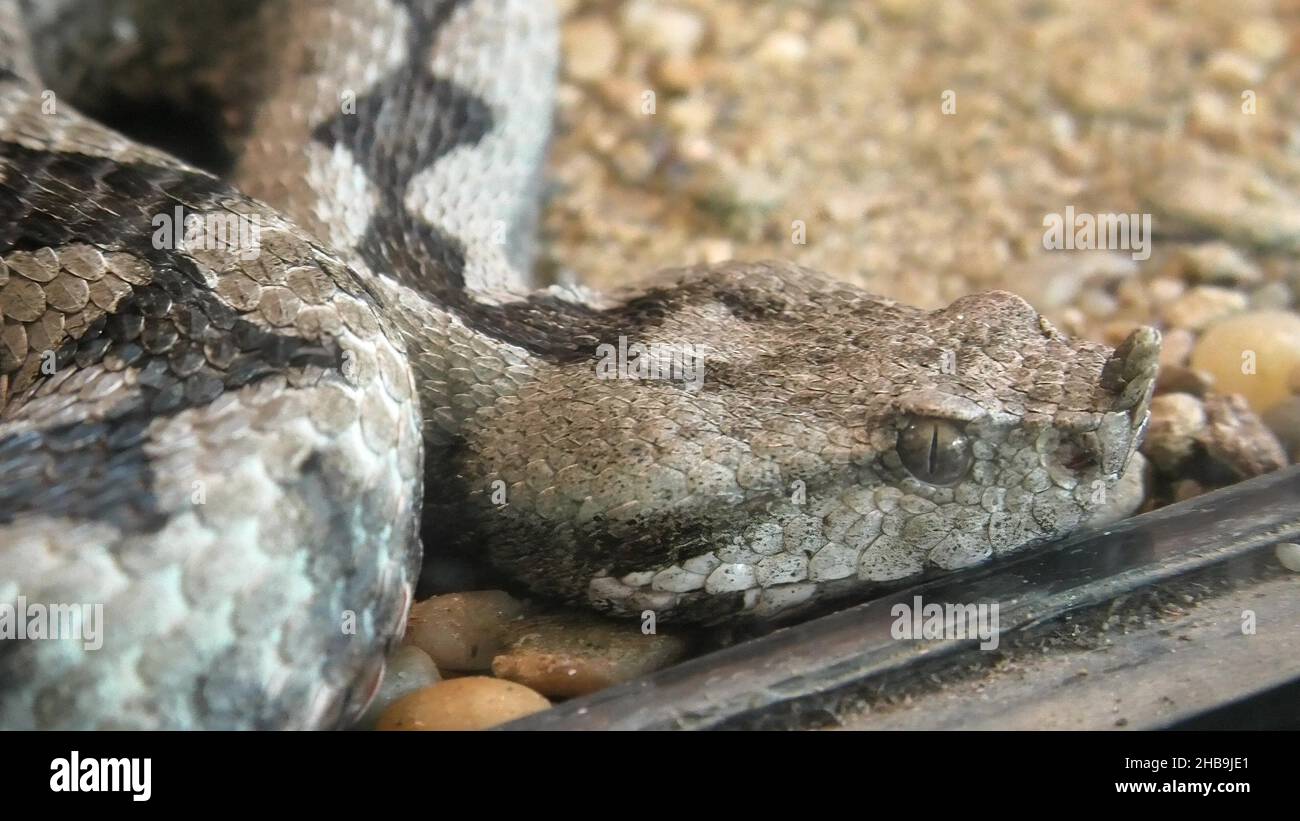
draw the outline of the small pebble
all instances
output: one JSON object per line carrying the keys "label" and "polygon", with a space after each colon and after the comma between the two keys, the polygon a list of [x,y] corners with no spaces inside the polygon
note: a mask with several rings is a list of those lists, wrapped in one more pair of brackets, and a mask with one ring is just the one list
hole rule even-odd
{"label": "small pebble", "polygon": [[802,64],[808,53],[808,44],[805,38],[798,34],[788,31],[776,31],[768,35],[759,46],[754,56],[758,62],[781,68],[793,68]]}
{"label": "small pebble", "polygon": [[1188,122],[1189,132],[1221,147],[1235,145],[1236,141],[1235,127],[1240,123],[1235,106],[1230,107],[1219,94],[1207,91],[1194,93]]}
{"label": "small pebble", "polygon": [[1130,319],[1119,319],[1106,322],[1102,327],[1101,332],[1103,340],[1112,347],[1117,347],[1135,331],[1140,324]]}
{"label": "small pebble", "polygon": [[734,257],[734,247],[729,240],[722,238],[705,238],[696,241],[688,250],[688,257],[706,264],[715,264],[729,260]]}
{"label": "small pebble", "polygon": [[1264,422],[1282,443],[1292,461],[1300,460],[1300,396],[1291,396],[1273,407],[1263,415]]}
{"label": "small pebble", "polygon": [[1244,294],[1229,289],[1212,286],[1199,286],[1193,288],[1165,309],[1164,318],[1169,325],[1175,328],[1183,328],[1195,331],[1203,329],[1218,320],[1244,310],[1247,306],[1247,300]]}
{"label": "small pebble", "polygon": [[443,681],[408,694],[389,706],[381,715],[376,726],[377,730],[456,731],[485,729],[547,709],[551,706],[549,701],[538,693],[520,684],[484,676],[471,676]]}
{"label": "small pebble", "polygon": [[1258,283],[1263,277],[1258,267],[1233,246],[1222,242],[1210,242],[1183,251],[1183,260],[1186,272],[1189,278],[1201,283],[1238,285]]}
{"label": "small pebble", "polygon": [[1291,288],[1284,282],[1276,281],[1261,285],[1250,292],[1249,299],[1251,310],[1285,310],[1291,307],[1293,299]]}
{"label": "small pebble", "polygon": [[1206,424],[1206,415],[1201,400],[1187,393],[1170,393],[1153,397],[1151,403],[1148,430],[1141,450],[1160,472],[1171,475],[1177,474],[1196,450],[1199,436]]}
{"label": "small pebble", "polygon": [[1285,282],[1267,282],[1251,291],[1251,310],[1285,310],[1291,307],[1291,289]]}
{"label": "small pebble", "polygon": [[700,95],[690,95],[672,102],[667,109],[668,121],[682,132],[690,134],[702,134],[714,123],[715,107]]}
{"label": "small pebble", "polygon": [[1089,288],[1082,292],[1078,301],[1078,307],[1089,317],[1095,320],[1102,320],[1107,319],[1114,315],[1118,306],[1115,297],[1100,288]]}
{"label": "small pebble", "polygon": [[1276,555],[1283,566],[1292,571],[1296,572],[1300,572],[1300,544],[1292,543],[1279,543],[1276,547]]}
{"label": "small pebble", "polygon": [[1281,444],[1240,395],[1212,395],[1203,400],[1207,421],[1201,440],[1211,460],[1242,479],[1265,474],[1285,467],[1288,461]]}
{"label": "small pebble", "polygon": [[1156,225],[1163,221],[1189,225],[1230,238],[1237,244],[1257,247],[1294,248],[1300,245],[1300,196],[1270,175],[1260,164],[1234,152],[1194,152],[1184,148],[1177,153],[1178,161],[1163,163],[1162,171],[1141,182],[1142,196],[1153,208]]}
{"label": "small pebble", "polygon": [[419,647],[431,657],[439,669],[466,672],[481,672],[490,669],[492,659],[504,646],[505,631],[509,624],[525,612],[524,604],[502,591],[488,590],[448,594],[431,597],[412,606],[404,643]]}
{"label": "small pebble", "polygon": [[1259,64],[1239,53],[1231,51],[1220,51],[1214,53],[1206,63],[1206,73],[1210,78],[1223,87],[1234,90],[1239,90],[1259,82],[1263,75],[1263,71]]}
{"label": "small pebble", "polygon": [[1130,114],[1151,98],[1153,78],[1158,75],[1149,53],[1136,40],[1113,39],[1105,49],[1084,48],[1082,42],[1073,47],[1053,50],[1054,64],[1050,69],[1056,81],[1053,86],[1071,108],[1092,114]]}
{"label": "small pebble", "polygon": [[414,646],[405,645],[396,649],[386,660],[382,684],[368,708],[355,725],[359,728],[372,728],[379,717],[387,708],[405,695],[436,683],[440,680],[438,669],[428,654]]}
{"label": "small pebble", "polygon": [[835,58],[849,59],[859,54],[860,39],[857,25],[850,18],[838,17],[827,20],[819,25],[813,36],[814,53],[820,56]]}
{"label": "small pebble", "polygon": [[685,58],[668,57],[660,61],[656,67],[654,76],[657,81],[668,89],[675,91],[687,91],[700,85],[706,75],[704,69],[699,61]]}
{"label": "small pebble", "polygon": [[654,156],[644,144],[634,141],[629,141],[619,146],[612,153],[612,161],[624,181],[635,184],[645,181],[654,171],[656,166],[656,160]]}
{"label": "small pebble", "polygon": [[638,677],[671,664],[684,654],[687,645],[681,637],[665,633],[643,634],[639,622],[618,622],[586,614],[563,614],[538,617],[517,623],[511,629],[513,639],[508,650],[495,658],[491,668],[498,677],[522,683],[550,697],[570,697],[582,695]]}
{"label": "small pebble", "polygon": [[592,16],[569,21],[563,28],[564,66],[568,75],[578,80],[588,81],[601,79],[613,71],[618,62],[620,45],[617,33],[604,19]]}
{"label": "small pebble", "polygon": [[841,223],[851,223],[863,220],[874,201],[872,195],[850,188],[837,191],[827,196],[825,204],[828,215],[835,221]]}
{"label": "small pebble", "polygon": [[706,32],[706,21],[693,11],[651,0],[633,0],[623,7],[623,25],[631,36],[642,39],[650,49],[665,55],[677,57],[688,57],[697,51]]}
{"label": "small pebble", "polygon": [[1202,398],[1214,387],[1214,380],[1213,376],[1204,371],[1176,365],[1162,366],[1158,372],[1156,394],[1177,393],[1185,393]]}
{"label": "small pebble", "polygon": [[1195,335],[1187,329],[1170,329],[1162,334],[1162,343],[1159,358],[1160,368],[1185,366],[1188,359],[1195,345],[1196,339]]}
{"label": "small pebble", "polygon": [[1172,302],[1180,297],[1187,289],[1187,284],[1182,280],[1163,276],[1152,279],[1145,284],[1151,301],[1157,304],[1163,304]]}
{"label": "small pebble", "polygon": [[1191,357],[1191,367],[1207,371],[1213,376],[1217,391],[1224,394],[1241,393],[1257,412],[1265,412],[1291,394],[1286,382],[1292,370],[1300,365],[1300,315],[1289,311],[1259,311],[1239,315],[1217,322],[1202,335]]}
{"label": "small pebble", "polygon": [[1284,55],[1289,47],[1288,33],[1280,22],[1273,18],[1256,18],[1240,24],[1235,33],[1235,41],[1242,51],[1257,59],[1270,64]]}

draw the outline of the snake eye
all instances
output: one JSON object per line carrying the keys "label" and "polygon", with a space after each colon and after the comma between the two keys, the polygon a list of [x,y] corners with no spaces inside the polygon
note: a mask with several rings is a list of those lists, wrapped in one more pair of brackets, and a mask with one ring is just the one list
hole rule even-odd
{"label": "snake eye", "polygon": [[895,448],[903,464],[912,475],[920,480],[933,485],[953,485],[965,476],[973,461],[971,443],[962,431],[950,422],[941,419],[922,418],[913,420],[901,431]]}

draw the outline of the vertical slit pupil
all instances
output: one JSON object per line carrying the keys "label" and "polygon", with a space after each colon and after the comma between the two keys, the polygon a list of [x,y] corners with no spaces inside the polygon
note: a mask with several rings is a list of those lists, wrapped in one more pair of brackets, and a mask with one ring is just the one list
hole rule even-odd
{"label": "vertical slit pupil", "polygon": [[938,452],[938,425],[932,425],[931,430],[932,434],[930,443],[928,463],[929,472],[932,477],[936,475],[937,470]]}

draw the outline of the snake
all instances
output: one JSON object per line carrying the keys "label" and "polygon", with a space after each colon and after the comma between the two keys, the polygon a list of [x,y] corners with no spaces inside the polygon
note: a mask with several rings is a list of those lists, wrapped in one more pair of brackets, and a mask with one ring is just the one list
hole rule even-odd
{"label": "snake", "polygon": [[0,726],[8,728],[329,728],[349,725],[372,697],[420,584],[444,578],[455,556],[488,569],[530,596],[622,617],[709,624],[775,620],[815,603],[983,563],[1134,509],[1130,491],[1157,370],[1159,332],[1138,327],[1118,347],[1067,337],[1020,297],[1002,290],[968,295],[934,311],[911,307],[787,261],[733,261],[629,275],[609,291],[541,282],[533,264],[559,58],[557,9],[542,0],[242,0],[220,4],[150,0],[0,0],[0,601],[21,619],[20,603],[103,606],[101,642],[0,638]]}

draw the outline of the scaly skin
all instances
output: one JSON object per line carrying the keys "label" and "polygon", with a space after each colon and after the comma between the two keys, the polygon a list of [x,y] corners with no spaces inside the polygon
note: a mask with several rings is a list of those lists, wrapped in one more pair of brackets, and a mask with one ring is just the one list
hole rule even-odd
{"label": "scaly skin", "polygon": [[[970,296],[934,313],[906,307],[783,263],[733,263],[660,275],[665,284],[622,296],[530,287],[528,251],[554,87],[555,11],[540,0],[292,0],[230,4],[230,28],[207,34],[156,24],[157,0],[113,0],[86,13],[76,0],[31,4],[30,32],[15,0],[0,0],[0,600],[103,603],[103,648],[67,641],[0,643],[0,727],[324,727],[348,722],[372,691],[384,651],[400,633],[414,576],[420,513],[426,558],[467,550],[540,594],[622,615],[653,609],[672,619],[767,618],[856,588],[968,565],[1068,532],[1104,509],[1112,516],[1133,502],[1113,497],[1145,426],[1159,339],[1140,328],[1117,350],[1064,338],[1019,298],[1003,292]],[[235,153],[228,183],[80,116],[61,94],[47,111],[46,82],[60,73],[95,78],[88,104],[111,89],[134,95],[177,47],[188,55],[157,88],[167,100],[212,99],[219,141]],[[240,216],[260,226],[256,249],[159,245],[156,220],[180,207],[201,217]],[[623,343],[696,356],[704,370],[649,379],[608,369],[606,351]]]}

